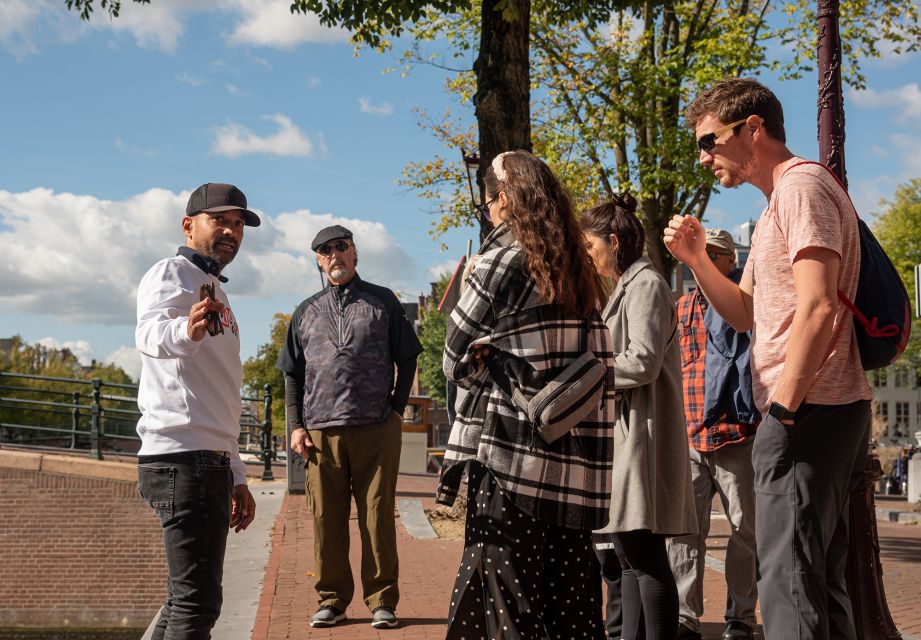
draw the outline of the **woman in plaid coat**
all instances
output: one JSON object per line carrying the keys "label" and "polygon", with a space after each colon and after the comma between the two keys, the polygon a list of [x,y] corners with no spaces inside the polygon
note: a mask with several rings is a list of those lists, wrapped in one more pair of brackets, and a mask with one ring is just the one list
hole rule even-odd
{"label": "woman in plaid coat", "polygon": [[605,297],[603,284],[591,265],[568,197],[546,164],[524,151],[501,153],[484,174],[487,200],[484,212],[497,226],[484,243],[465,290],[448,323],[444,359],[445,376],[467,390],[457,409],[438,490],[438,502],[452,504],[459,490],[462,472],[468,469],[468,509],[464,552],[451,600],[447,638],[479,639],[604,638],[600,608],[600,578],[591,551],[591,531],[607,523],[610,503],[614,398],[606,389],[600,407],[567,434],[547,445],[537,434],[526,416],[490,377],[483,360],[494,357],[516,387],[529,396],[587,349],[608,366],[612,364],[611,337],[598,312]]}

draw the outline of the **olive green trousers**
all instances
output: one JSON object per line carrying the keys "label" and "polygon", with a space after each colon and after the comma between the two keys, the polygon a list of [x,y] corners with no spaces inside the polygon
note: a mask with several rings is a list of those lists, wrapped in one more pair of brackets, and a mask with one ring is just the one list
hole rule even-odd
{"label": "olive green trousers", "polygon": [[349,521],[352,495],[355,500],[361,543],[361,579],[365,604],[372,610],[380,606],[387,606],[395,609],[399,599],[398,578],[398,563],[395,521],[395,495],[401,448],[401,417],[392,412],[383,421],[366,425],[333,427],[308,431],[314,446],[308,449],[306,469],[306,494],[308,507],[313,515],[316,588],[321,606],[328,605],[344,611],[351,601],[354,593],[354,583],[349,560]]}

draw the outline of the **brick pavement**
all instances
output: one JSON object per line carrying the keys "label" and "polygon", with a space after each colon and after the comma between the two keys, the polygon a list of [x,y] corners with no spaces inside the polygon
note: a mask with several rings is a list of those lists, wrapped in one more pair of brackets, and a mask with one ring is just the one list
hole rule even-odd
{"label": "brick pavement", "polygon": [[[328,629],[309,629],[308,622],[317,605],[313,582],[312,522],[302,495],[286,496],[278,516],[273,535],[273,546],[264,581],[264,588],[253,633],[252,640],[353,639],[419,640],[443,638],[448,599],[462,547],[461,541],[443,540],[418,540],[410,537],[403,526],[398,524],[398,543],[401,566],[401,600],[398,611],[402,624],[398,629],[378,631],[370,627],[370,614],[360,598],[360,582],[356,573],[356,599],[347,611],[349,621]],[[884,571],[884,582],[892,614],[897,626],[910,638],[921,639],[921,526],[880,523],[879,529]],[[701,626],[706,640],[717,640],[722,630],[726,593],[723,575],[708,565],[705,575],[705,612]],[[401,475],[398,484],[398,498],[420,498],[425,506],[433,506],[434,477]],[[709,554],[716,560],[724,559],[729,523],[716,517],[712,523]],[[359,567],[358,529],[354,515],[351,523],[352,551],[350,555],[353,570]]]}

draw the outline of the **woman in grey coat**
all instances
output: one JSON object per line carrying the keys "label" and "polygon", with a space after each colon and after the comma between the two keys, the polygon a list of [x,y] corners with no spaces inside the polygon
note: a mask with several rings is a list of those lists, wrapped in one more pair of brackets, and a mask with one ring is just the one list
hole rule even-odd
{"label": "woman in grey coat", "polygon": [[[622,566],[622,635],[623,639],[672,640],[677,632],[678,610],[677,590],[666,552],[665,537],[695,532],[697,528],[685,431],[679,348],[676,338],[676,304],[667,282],[642,255],[645,235],[642,225],[635,214],[636,200],[628,194],[616,196],[613,203],[595,207],[583,215],[581,224],[589,250],[599,274],[612,278],[614,289],[601,316],[612,333],[614,348],[614,381],[618,394],[615,415],[614,478],[609,525],[594,532],[595,547],[606,580],[614,580]],[[617,595],[609,588],[609,598]]]}

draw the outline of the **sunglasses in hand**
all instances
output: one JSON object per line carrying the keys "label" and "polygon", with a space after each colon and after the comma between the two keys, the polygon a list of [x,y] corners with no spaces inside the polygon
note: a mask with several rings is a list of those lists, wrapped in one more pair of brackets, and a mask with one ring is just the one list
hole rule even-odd
{"label": "sunglasses in hand", "polygon": [[[224,333],[223,327],[220,316],[216,311],[210,311],[206,313],[207,329],[209,335],[213,336]],[[215,294],[215,288],[213,283],[206,283],[201,286],[200,291],[200,300],[210,299],[212,301],[216,301]]]}
{"label": "sunglasses in hand", "polygon": [[348,242],[340,240],[338,241],[325,243],[317,249],[317,253],[323,256],[328,257],[332,254],[334,250],[340,253],[346,252],[351,246]]}

